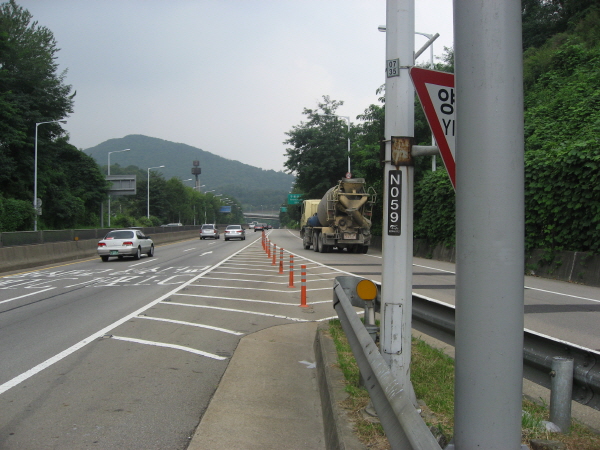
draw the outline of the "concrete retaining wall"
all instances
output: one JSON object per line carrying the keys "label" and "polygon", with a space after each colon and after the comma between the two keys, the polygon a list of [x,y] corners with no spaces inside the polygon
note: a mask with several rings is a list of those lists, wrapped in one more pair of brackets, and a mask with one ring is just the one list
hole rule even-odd
{"label": "concrete retaining wall", "polygon": [[[87,240],[82,240],[34,245],[28,245],[9,247],[0,247],[0,272],[4,272],[24,269],[47,264],[51,264],[75,260],[83,258],[88,258],[97,257],[97,239],[91,239]],[[174,232],[168,232],[157,234],[151,236],[155,246],[166,243],[195,238],[200,238],[197,230],[192,231]]]}
{"label": "concrete retaining wall", "polygon": [[[573,252],[569,251],[553,252],[546,250],[534,250],[525,257],[526,275],[536,276],[570,282],[578,283],[593,286],[600,286],[600,256],[585,252]],[[456,263],[456,250],[454,246],[448,246],[441,244],[431,244],[423,240],[415,240],[413,244],[413,255],[418,257]],[[381,250],[381,237],[373,236],[371,246]]]}

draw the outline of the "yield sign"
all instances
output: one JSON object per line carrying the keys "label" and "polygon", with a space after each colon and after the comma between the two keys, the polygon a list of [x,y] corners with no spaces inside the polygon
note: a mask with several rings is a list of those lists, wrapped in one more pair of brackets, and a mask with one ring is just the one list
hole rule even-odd
{"label": "yield sign", "polygon": [[412,67],[409,72],[431,129],[439,147],[441,155],[454,188],[455,188],[455,133],[456,129],[455,118],[455,103],[454,74]]}

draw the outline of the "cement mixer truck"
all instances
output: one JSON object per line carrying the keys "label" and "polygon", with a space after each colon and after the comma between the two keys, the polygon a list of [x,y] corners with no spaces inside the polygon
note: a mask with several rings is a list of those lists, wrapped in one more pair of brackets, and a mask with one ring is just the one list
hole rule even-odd
{"label": "cement mixer truck", "polygon": [[365,189],[365,180],[361,178],[341,179],[337,185],[328,190],[321,200],[304,200],[302,207],[301,226],[300,235],[303,240],[303,248],[308,249],[312,247],[314,251],[324,253],[331,252],[334,248],[341,252],[345,249],[352,253],[367,253],[371,238],[370,232],[372,212],[376,199],[375,190],[371,187]]}

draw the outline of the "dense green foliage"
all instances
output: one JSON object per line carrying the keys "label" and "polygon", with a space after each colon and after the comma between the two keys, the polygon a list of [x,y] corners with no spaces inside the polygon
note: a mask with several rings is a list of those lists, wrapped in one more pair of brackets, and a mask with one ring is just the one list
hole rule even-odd
{"label": "dense green foliage", "polygon": [[[525,101],[525,181],[526,222],[525,237],[526,248],[600,252],[600,89],[600,7],[590,0],[523,0],[524,77]],[[414,238],[452,245],[455,240],[455,195],[441,160],[437,159],[438,171],[430,171],[431,157],[417,158],[415,166],[414,212]],[[379,145],[384,133],[384,106],[370,104],[351,131],[353,176],[364,178],[381,196],[383,185]],[[430,144],[429,129],[418,100],[415,105],[415,141],[419,144]],[[454,63],[452,50],[448,50],[435,69],[452,72]],[[381,202],[375,212],[373,232],[381,232]],[[298,172],[298,180],[304,175]]]}
{"label": "dense green foliage", "polygon": [[[179,178],[173,177],[168,180],[160,173],[158,169],[150,171],[150,218],[148,218],[148,169],[143,170],[135,166],[128,166],[123,168],[118,165],[113,165],[111,160],[111,175],[136,175],[137,187],[136,195],[112,197],[111,208],[111,215],[114,219],[114,226],[155,226],[167,223],[182,223],[186,225],[209,223],[245,223],[240,202],[231,195],[217,196],[212,193],[203,193],[198,191],[190,186],[186,186]],[[227,205],[232,206],[232,213],[221,213],[220,208]]]}
{"label": "dense green foliage", "polygon": [[571,37],[556,49],[545,71],[527,91],[525,99],[526,189],[526,243],[528,248],[550,248],[599,252],[600,245],[600,124],[600,45],[588,48],[575,37]]}
{"label": "dense green foliage", "polygon": [[348,146],[347,141],[348,137],[347,126],[343,120],[336,115],[336,109],[344,103],[324,96],[317,109],[304,109],[303,114],[308,117],[306,122],[302,122],[286,133],[288,139],[283,143],[291,146],[286,149],[287,160],[284,166],[296,175],[295,187],[305,194],[305,198],[314,199],[320,198],[346,174],[347,170]]}
{"label": "dense green foliage", "polygon": [[36,125],[38,134],[38,187],[37,196],[43,200],[42,214],[38,219],[40,228],[63,228],[79,225],[91,225],[97,218],[100,202],[105,197],[106,185],[99,169],[93,160],[70,145],[58,123],[42,123],[61,120],[72,112],[74,94],[69,85],[64,84],[65,73],[58,73],[56,41],[51,31],[33,21],[30,13],[12,0],[0,5],[0,194],[3,198],[0,231],[10,231],[31,229],[33,225],[34,164]]}

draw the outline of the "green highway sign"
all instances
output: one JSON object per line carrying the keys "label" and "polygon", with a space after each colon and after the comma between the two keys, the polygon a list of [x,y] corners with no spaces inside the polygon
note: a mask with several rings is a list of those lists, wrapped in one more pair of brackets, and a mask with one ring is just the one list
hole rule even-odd
{"label": "green highway sign", "polygon": [[288,194],[288,205],[292,205],[299,204],[302,202],[300,200],[303,195],[304,194]]}

